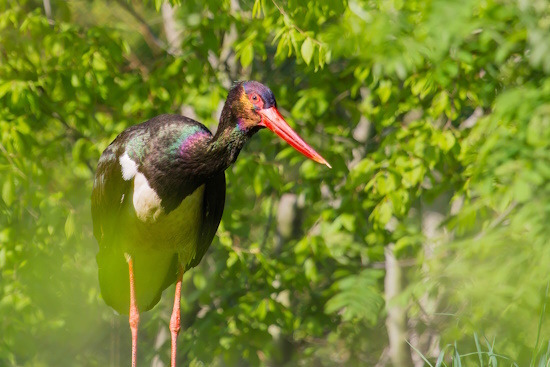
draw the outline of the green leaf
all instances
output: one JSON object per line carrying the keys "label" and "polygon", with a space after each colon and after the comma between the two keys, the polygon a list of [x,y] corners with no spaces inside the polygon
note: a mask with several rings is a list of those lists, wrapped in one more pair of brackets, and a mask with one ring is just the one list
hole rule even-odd
{"label": "green leaf", "polygon": [[97,52],[93,54],[92,65],[93,68],[98,71],[103,71],[107,70],[107,66],[104,56]]}
{"label": "green leaf", "polygon": [[255,194],[259,197],[263,191],[264,183],[263,175],[257,174],[253,177],[253,186]]}
{"label": "green leaf", "polygon": [[2,198],[5,203],[9,206],[12,205],[15,200],[15,188],[11,179],[7,178],[4,182],[3,186],[2,187]]}
{"label": "green leaf", "polygon": [[242,50],[240,56],[240,61],[243,68],[247,67],[252,63],[254,55],[253,45],[249,42]]}
{"label": "green leaf", "polygon": [[442,150],[446,152],[447,152],[454,147],[456,141],[455,137],[451,131],[445,131],[441,136],[439,141],[439,145]]}
{"label": "green leaf", "polygon": [[5,267],[6,263],[6,248],[0,248],[0,270],[1,270]]}
{"label": "green leaf", "polygon": [[219,341],[221,347],[227,350],[229,350],[232,346],[233,342],[233,338],[231,337],[222,337]]}
{"label": "green leaf", "polygon": [[266,299],[264,299],[259,302],[257,307],[255,313],[259,320],[261,321],[265,320],[268,311],[269,305],[268,306],[269,301]]}
{"label": "green leaf", "polygon": [[0,98],[1,98],[12,89],[12,83],[10,82],[6,82],[1,84],[0,85]]}
{"label": "green leaf", "polygon": [[309,258],[305,261],[304,266],[306,278],[313,282],[317,282],[317,268],[313,259]]}
{"label": "green leaf", "polygon": [[377,90],[377,92],[380,98],[381,103],[386,103],[389,99],[391,95],[391,92],[392,84],[390,81],[386,80],[381,82]]}
{"label": "green leaf", "polygon": [[261,16],[262,8],[262,4],[261,0],[255,0],[254,3],[252,12],[252,16],[255,18],[259,18]]}
{"label": "green leaf", "polygon": [[233,252],[231,252],[226,262],[226,266],[229,268],[236,264],[239,260],[237,253]]}
{"label": "green leaf", "polygon": [[514,187],[513,185],[514,199],[520,203],[526,202],[531,199],[532,195],[532,190],[530,185],[524,179],[520,178],[518,178],[515,182]]}
{"label": "green leaf", "polygon": [[163,4],[165,0],[154,0],[155,8],[158,13],[160,11]]}
{"label": "green leaf", "polygon": [[64,226],[66,238],[68,239],[72,237],[75,231],[75,220],[73,212],[70,212],[65,222],[65,228]]}
{"label": "green leaf", "polygon": [[301,53],[304,60],[307,65],[309,65],[311,61],[313,56],[314,48],[313,42],[311,38],[307,37],[302,44],[301,49]]}
{"label": "green leaf", "polygon": [[206,279],[202,273],[194,273],[193,278],[193,283],[197,289],[201,290],[205,288],[207,286],[207,282]]}
{"label": "green leaf", "polygon": [[368,269],[356,274],[343,278],[336,283],[339,290],[333,297],[329,299],[325,305],[325,313],[335,313],[344,310],[343,315],[344,319],[348,320],[359,319],[364,319],[372,324],[376,323],[384,302],[379,289],[377,288],[378,279],[383,276],[383,273],[377,270]]}

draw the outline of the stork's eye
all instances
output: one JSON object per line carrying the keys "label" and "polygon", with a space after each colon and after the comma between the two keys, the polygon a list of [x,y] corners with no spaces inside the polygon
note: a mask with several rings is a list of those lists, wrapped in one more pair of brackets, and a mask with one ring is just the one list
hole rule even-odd
{"label": "stork's eye", "polygon": [[252,93],[249,98],[252,103],[255,107],[256,109],[260,109],[263,108],[263,101],[257,93]]}

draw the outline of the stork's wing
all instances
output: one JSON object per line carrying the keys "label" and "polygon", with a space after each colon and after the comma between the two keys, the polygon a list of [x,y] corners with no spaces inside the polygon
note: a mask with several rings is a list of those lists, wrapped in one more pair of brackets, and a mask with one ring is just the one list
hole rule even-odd
{"label": "stork's wing", "polygon": [[213,178],[206,182],[205,186],[203,206],[203,218],[195,256],[190,262],[186,270],[187,270],[198,265],[211,244],[221,220],[224,208],[226,188],[225,173],[221,172]]}
{"label": "stork's wing", "polygon": [[99,161],[94,182],[92,194],[92,211],[93,229],[94,235],[101,247],[107,244],[119,226],[120,215],[120,210],[126,200],[131,200],[130,194],[132,187],[131,181],[125,181],[122,174],[121,167],[118,161],[118,153],[113,146],[109,146],[103,153]]}

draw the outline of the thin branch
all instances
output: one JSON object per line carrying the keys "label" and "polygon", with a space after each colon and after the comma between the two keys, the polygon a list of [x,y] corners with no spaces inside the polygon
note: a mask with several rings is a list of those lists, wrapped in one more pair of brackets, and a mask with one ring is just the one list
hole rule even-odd
{"label": "thin branch", "polygon": [[50,25],[52,25],[55,23],[52,16],[52,10],[50,0],[43,0],[43,3],[46,16]]}
{"label": "thin branch", "polygon": [[269,211],[268,218],[264,232],[264,235],[261,243],[260,250],[263,250],[267,241],[268,236],[271,228],[271,226],[273,219],[273,210],[274,194],[272,194],[269,206]]}
{"label": "thin branch", "polygon": [[281,14],[282,15],[291,21],[290,27],[294,28],[296,30],[307,38],[309,38],[315,43],[321,47],[324,47],[323,43],[322,43],[314,38],[309,36],[307,33],[297,26],[293,22],[291,17],[286,13],[284,9],[277,4],[275,0],[272,0],[273,3],[278,10]]}
{"label": "thin branch", "polygon": [[0,141],[0,151],[2,151],[5,155],[7,160],[10,165],[21,177],[26,178],[26,176],[17,166],[13,161],[10,156],[10,155],[6,149]]}
{"label": "thin branch", "polygon": [[141,74],[144,79],[147,80],[149,76],[149,70],[147,66],[139,59],[137,55],[132,52],[133,53],[125,54],[124,56],[129,63],[129,68],[134,70],[137,69]]}
{"label": "thin branch", "polygon": [[75,128],[71,126],[56,112],[52,112],[51,116],[57,120],[68,130],[78,138],[81,138],[89,141],[92,142],[92,141],[89,137],[85,136],[82,132]]}
{"label": "thin branch", "polygon": [[170,53],[174,55],[181,55],[182,32],[177,30],[175,16],[174,8],[170,5],[171,4],[167,2],[162,5],[161,10],[163,19],[163,23],[166,37],[168,42],[168,48]]}
{"label": "thin branch", "polygon": [[156,47],[169,54],[174,55],[169,49],[165,43],[154,33],[152,29],[143,17],[132,8],[126,1],[122,0],[114,0],[139,22],[143,27],[145,31],[150,38],[153,42]]}
{"label": "thin branch", "polygon": [[504,221],[507,217],[517,206],[517,202],[513,202],[507,209],[498,216],[495,220],[491,222],[487,228],[483,230],[477,235],[474,238],[474,240],[478,240],[482,238],[485,234],[499,225]]}
{"label": "thin branch", "polygon": [[375,367],[382,367],[386,366],[389,359],[389,347],[386,346],[382,352],[377,363],[376,363]]}
{"label": "thin branch", "polygon": [[[395,262],[401,267],[410,267],[418,265],[418,261],[415,259],[407,259],[403,260],[396,260]],[[386,263],[384,262],[373,262],[369,264],[368,263],[366,267],[376,269],[385,269],[386,267]]]}
{"label": "thin branch", "polygon": [[342,100],[350,95],[350,91],[349,90],[345,90],[333,99],[332,104],[335,105],[336,105]]}

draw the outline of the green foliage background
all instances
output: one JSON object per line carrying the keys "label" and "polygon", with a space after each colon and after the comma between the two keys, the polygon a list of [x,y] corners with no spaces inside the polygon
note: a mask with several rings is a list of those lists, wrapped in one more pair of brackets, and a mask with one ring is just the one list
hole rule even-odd
{"label": "green foliage background", "polygon": [[[393,310],[402,310],[404,338],[415,348],[405,350],[416,365],[424,364],[417,351],[433,364],[491,365],[515,361],[520,366],[547,361],[548,332],[546,299],[550,257],[550,4],[544,0],[376,0],[322,1],[272,0],[174,1],[173,16],[178,32],[177,42],[170,45],[161,1],[0,0],[0,366],[115,366],[129,364],[130,337],[126,318],[114,314],[100,299],[95,262],[96,245],[91,231],[90,196],[95,166],[103,149],[125,128],[159,114],[185,111],[214,129],[231,80],[256,79],[271,87],[288,122],[334,166],[332,170],[309,161],[266,131],[256,135],[227,173],[228,197],[222,225],[201,265],[184,276],[183,316],[184,328],[179,344],[181,365],[236,366],[333,366],[396,365],[388,334]],[[168,363],[169,345],[166,332],[172,301],[170,288],[158,306],[142,318],[139,359],[142,364]],[[281,197],[290,192],[298,200],[299,228],[291,234],[282,234],[277,215]],[[404,280],[396,297],[389,298],[388,256],[396,256]],[[46,15],[45,3],[53,10]]]}

